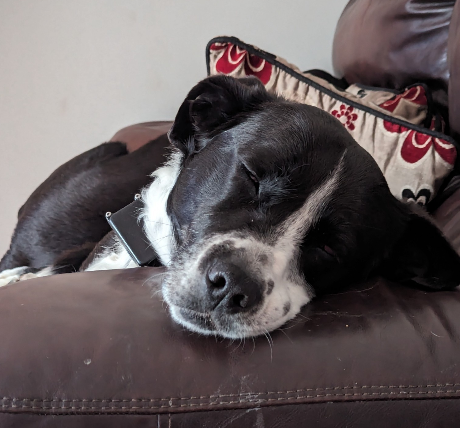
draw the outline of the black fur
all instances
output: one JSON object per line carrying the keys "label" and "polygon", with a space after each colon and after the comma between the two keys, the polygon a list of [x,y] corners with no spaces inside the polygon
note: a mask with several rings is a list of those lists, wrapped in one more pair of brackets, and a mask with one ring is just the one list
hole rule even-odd
{"label": "black fur", "polygon": [[0,262],[0,271],[21,266],[30,266],[29,272],[49,266],[57,267],[56,273],[72,272],[77,271],[99,241],[109,232],[110,228],[105,218],[106,211],[115,212],[131,202],[135,193],[151,181],[149,175],[157,168],[163,164],[169,143],[165,135],[131,153],[127,152],[125,144],[117,142],[102,144],[74,158],[61,166],[43,183],[36,189],[19,211],[18,220],[9,249]]}

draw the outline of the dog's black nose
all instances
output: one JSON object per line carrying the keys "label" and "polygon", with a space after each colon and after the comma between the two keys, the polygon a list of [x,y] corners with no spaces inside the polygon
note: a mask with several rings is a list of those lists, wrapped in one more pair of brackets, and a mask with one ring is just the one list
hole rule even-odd
{"label": "dog's black nose", "polygon": [[223,310],[228,313],[234,313],[248,311],[256,306],[262,301],[263,291],[263,287],[242,268],[233,263],[217,262],[208,270],[206,277],[206,283],[210,304],[213,309],[218,308]]}

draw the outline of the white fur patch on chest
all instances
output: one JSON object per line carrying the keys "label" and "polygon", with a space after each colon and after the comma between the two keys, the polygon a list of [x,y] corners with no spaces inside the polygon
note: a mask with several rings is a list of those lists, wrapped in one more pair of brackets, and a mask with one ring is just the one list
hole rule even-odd
{"label": "white fur patch on chest", "polygon": [[154,179],[151,185],[145,188],[142,192],[142,200],[145,206],[140,218],[144,219],[144,231],[153,249],[154,249],[163,265],[168,266],[170,263],[175,244],[173,232],[172,224],[167,213],[167,204],[168,198],[177,180],[180,171],[183,155],[181,152],[174,152],[164,166],[156,170],[152,175]]}

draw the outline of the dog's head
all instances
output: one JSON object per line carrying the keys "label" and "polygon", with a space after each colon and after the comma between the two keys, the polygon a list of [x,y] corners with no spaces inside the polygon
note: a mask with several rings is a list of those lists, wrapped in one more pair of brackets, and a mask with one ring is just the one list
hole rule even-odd
{"label": "dog's head", "polygon": [[403,204],[393,197],[379,168],[371,156],[355,142],[339,121],[318,108],[288,101],[269,94],[256,78],[239,79],[217,76],[206,79],[193,88],[180,108],[170,134],[171,143],[181,152],[176,158],[174,178],[164,197],[167,215],[173,236],[166,258],[168,269],[162,292],[174,319],[191,330],[233,338],[258,335],[273,330],[298,314],[301,308],[314,296],[364,278],[377,269],[396,279],[413,280],[430,288],[450,288],[460,284],[460,259],[435,226],[414,208]]}

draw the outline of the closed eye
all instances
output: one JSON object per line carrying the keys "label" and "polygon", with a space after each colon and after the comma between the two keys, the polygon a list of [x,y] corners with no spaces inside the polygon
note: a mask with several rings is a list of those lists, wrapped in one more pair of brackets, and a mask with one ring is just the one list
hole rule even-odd
{"label": "closed eye", "polygon": [[258,179],[256,175],[245,166],[247,165],[242,164],[243,169],[246,175],[253,184],[257,195],[258,193],[259,195],[259,190],[260,184]]}
{"label": "closed eye", "polygon": [[339,260],[337,254],[332,248],[327,245],[323,245],[319,248],[325,253],[332,258]]}

